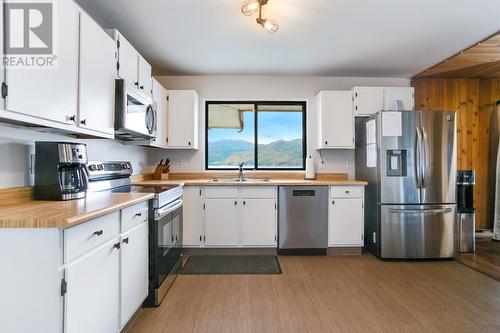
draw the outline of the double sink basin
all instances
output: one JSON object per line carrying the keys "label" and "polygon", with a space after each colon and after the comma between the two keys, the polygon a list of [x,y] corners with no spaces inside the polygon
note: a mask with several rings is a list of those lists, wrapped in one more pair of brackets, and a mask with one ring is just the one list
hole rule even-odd
{"label": "double sink basin", "polygon": [[211,179],[210,182],[228,183],[239,182],[243,183],[246,182],[270,182],[270,179],[262,179],[244,178],[228,178],[230,179],[225,178],[223,179]]}

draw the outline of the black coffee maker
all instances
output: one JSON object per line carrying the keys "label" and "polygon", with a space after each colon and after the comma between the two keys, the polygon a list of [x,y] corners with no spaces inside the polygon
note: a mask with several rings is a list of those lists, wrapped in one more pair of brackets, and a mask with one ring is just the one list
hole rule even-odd
{"label": "black coffee maker", "polygon": [[64,142],[39,142],[35,142],[35,175],[34,198],[38,200],[68,200],[84,198],[88,187],[88,173],[86,166],[88,160],[87,153],[87,148],[85,144]]}
{"label": "black coffee maker", "polygon": [[457,173],[457,241],[457,248],[458,252],[475,252],[475,211],[473,202],[474,197],[475,174],[474,170],[458,170]]}

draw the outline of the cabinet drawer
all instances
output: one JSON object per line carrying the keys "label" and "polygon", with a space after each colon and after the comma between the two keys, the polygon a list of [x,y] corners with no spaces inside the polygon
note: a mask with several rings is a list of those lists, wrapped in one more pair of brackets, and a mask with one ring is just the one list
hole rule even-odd
{"label": "cabinet drawer", "polygon": [[148,221],[148,201],[145,201],[138,204],[123,209],[122,212],[121,231],[124,232],[129,229],[143,222]]}
{"label": "cabinet drawer", "polygon": [[331,189],[331,197],[334,198],[362,198],[363,194],[363,188],[358,186],[332,186]]}
{"label": "cabinet drawer", "polygon": [[205,188],[205,198],[237,198],[238,196],[238,188],[234,186],[210,186]]}
{"label": "cabinet drawer", "polygon": [[246,186],[242,186],[241,189],[242,198],[246,199],[250,199],[254,198],[259,199],[273,199],[276,197],[275,192],[275,187],[269,187],[265,186],[261,187],[261,186],[256,187]]}
{"label": "cabinet drawer", "polygon": [[119,235],[120,229],[120,212],[118,211],[110,214],[65,230],[64,231],[65,261],[66,263],[113,238]]}

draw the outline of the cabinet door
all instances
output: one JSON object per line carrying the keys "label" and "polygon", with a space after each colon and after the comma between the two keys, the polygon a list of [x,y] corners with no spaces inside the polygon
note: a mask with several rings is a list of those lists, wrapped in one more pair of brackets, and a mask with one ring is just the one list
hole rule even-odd
{"label": "cabinet door", "polygon": [[205,245],[210,246],[237,246],[239,243],[239,239],[238,212],[239,204],[236,199],[205,199]]}
{"label": "cabinet door", "polygon": [[118,73],[119,77],[139,87],[138,69],[139,63],[139,54],[135,49],[122,35],[118,35],[119,46],[118,50],[119,64],[119,68]]}
{"label": "cabinet door", "polygon": [[183,198],[183,246],[203,246],[203,237],[204,233],[203,226],[203,204],[204,204],[202,192],[203,192],[201,187],[188,186],[184,187]]}
{"label": "cabinet door", "polygon": [[322,148],[354,148],[354,119],[352,107],[352,92],[348,91],[326,91],[321,93],[320,102],[321,100],[322,124],[322,133],[323,141]]}
{"label": "cabinet door", "polygon": [[166,139],[167,139],[168,104],[167,99],[167,90],[156,80],[152,78],[153,84],[152,88],[153,92],[152,98],[156,104],[157,118],[157,128],[155,141],[155,145],[162,147],[166,147],[167,145]]}
{"label": "cabinet door", "polygon": [[384,109],[384,89],[380,87],[353,87],[354,93],[354,112],[356,116],[368,116]]}
{"label": "cabinet door", "polygon": [[148,291],[148,221],[135,227],[122,235],[121,240],[120,287],[121,303],[120,310],[120,327],[124,326],[142,303],[147,295]]}
{"label": "cabinet door", "polygon": [[363,199],[359,198],[351,198],[347,199],[333,198],[330,203],[329,226],[329,246],[334,247],[356,247],[363,246]]}
{"label": "cabinet door", "polygon": [[192,90],[170,90],[169,93],[168,118],[168,146],[171,148],[198,149],[198,96],[196,92]]}
{"label": "cabinet door", "polygon": [[54,55],[58,57],[54,68],[26,69],[15,68],[7,69],[7,82],[9,87],[7,101],[7,110],[47,120],[73,125],[76,121],[78,93],[79,10],[72,0],[60,0],[54,8],[59,29],[55,29]]}
{"label": "cabinet door", "polygon": [[151,96],[152,84],[152,68],[150,64],[141,56],[139,56],[138,70],[139,80],[139,88],[140,90],[145,92],[147,95]]}
{"label": "cabinet door", "polygon": [[242,219],[242,246],[276,246],[276,203],[274,199],[243,199]]}
{"label": "cabinet door", "polygon": [[118,238],[85,255],[67,267],[66,271],[67,291],[65,298],[65,333],[88,333],[117,332],[119,328],[119,250],[114,246],[121,243]]}
{"label": "cabinet door", "polygon": [[115,44],[112,38],[87,14],[82,12],[80,18],[80,91],[79,126],[108,134],[114,134],[114,123],[115,75],[116,71],[115,66]]}
{"label": "cabinet door", "polygon": [[[0,55],[4,56],[4,23],[2,18],[2,24],[0,24]],[[5,78],[4,63],[2,60],[0,63],[0,82],[3,83],[5,82]],[[0,110],[4,110],[5,108],[5,99],[2,98],[4,97],[0,97]],[[3,1],[0,5],[0,17],[4,18],[4,8]]]}
{"label": "cabinet door", "polygon": [[394,110],[398,111],[403,110],[414,110],[414,88],[410,87],[388,87],[384,89],[384,110]]}

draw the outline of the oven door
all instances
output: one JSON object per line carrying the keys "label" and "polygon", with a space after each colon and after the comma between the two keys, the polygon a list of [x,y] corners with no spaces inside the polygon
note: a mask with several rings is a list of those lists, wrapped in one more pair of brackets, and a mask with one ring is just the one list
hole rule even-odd
{"label": "oven door", "polygon": [[155,214],[156,236],[157,243],[152,245],[155,246],[155,272],[157,285],[155,287],[158,289],[167,277],[179,260],[181,255],[182,233],[182,198],[181,198],[164,207],[156,210]]}

